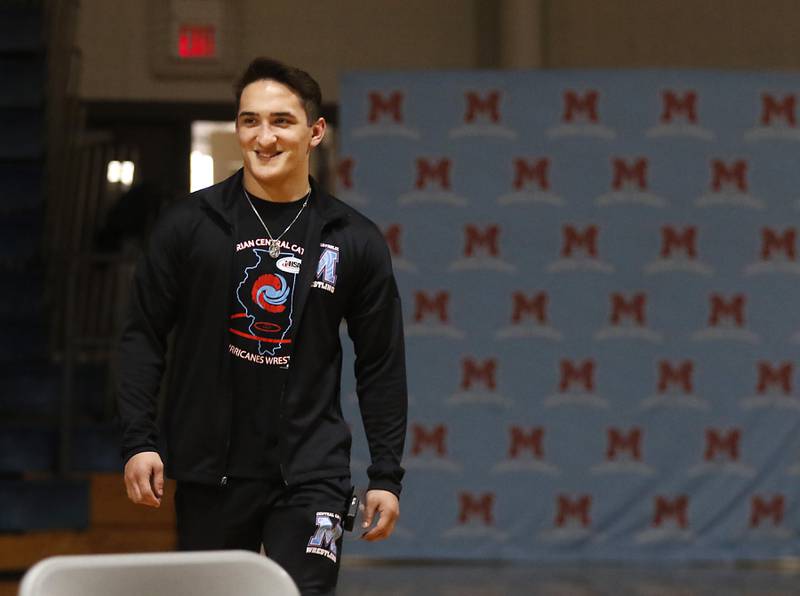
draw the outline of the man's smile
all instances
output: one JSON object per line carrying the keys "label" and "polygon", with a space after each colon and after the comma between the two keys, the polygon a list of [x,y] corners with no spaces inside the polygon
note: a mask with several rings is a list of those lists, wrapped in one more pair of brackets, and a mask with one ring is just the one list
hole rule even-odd
{"label": "man's smile", "polygon": [[264,151],[256,149],[255,148],[254,152],[259,161],[268,162],[275,158],[279,156],[284,152],[280,151]]}

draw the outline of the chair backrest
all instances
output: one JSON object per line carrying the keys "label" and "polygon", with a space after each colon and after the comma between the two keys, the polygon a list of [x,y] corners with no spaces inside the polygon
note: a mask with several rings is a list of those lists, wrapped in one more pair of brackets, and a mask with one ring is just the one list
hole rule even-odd
{"label": "chair backrest", "polygon": [[63,556],[51,557],[36,564],[24,575],[18,596],[299,596],[299,591],[290,576],[275,561],[248,551],[204,551],[196,552]]}

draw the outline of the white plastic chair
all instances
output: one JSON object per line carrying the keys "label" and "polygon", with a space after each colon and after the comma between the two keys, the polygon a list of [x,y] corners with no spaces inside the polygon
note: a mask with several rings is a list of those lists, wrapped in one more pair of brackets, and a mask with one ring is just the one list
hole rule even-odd
{"label": "white plastic chair", "polygon": [[272,560],[248,551],[204,551],[196,552],[63,556],[47,558],[35,565],[24,575],[18,596],[300,596],[297,587],[285,570]]}

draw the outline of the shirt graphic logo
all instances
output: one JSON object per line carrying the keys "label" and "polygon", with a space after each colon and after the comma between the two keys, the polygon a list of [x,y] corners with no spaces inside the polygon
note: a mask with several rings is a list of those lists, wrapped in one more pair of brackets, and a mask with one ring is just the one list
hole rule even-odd
{"label": "shirt graphic logo", "polygon": [[315,554],[324,556],[335,563],[337,559],[337,550],[336,541],[342,536],[341,517],[335,513],[325,512],[316,512],[316,528],[314,533],[310,539],[306,549],[306,553]]}
{"label": "shirt graphic logo", "polygon": [[266,274],[260,276],[253,285],[252,292],[252,300],[263,309],[269,312],[278,313],[283,312],[286,308],[285,303],[289,295],[289,288],[287,282],[282,276],[273,274]]}
{"label": "shirt graphic logo", "polygon": [[339,260],[339,248],[325,243],[321,244],[322,252],[317,266],[316,275],[316,279],[311,286],[315,288],[323,289],[333,294],[335,291],[335,287],[337,279],[337,267]]}
{"label": "shirt graphic logo", "polygon": [[[281,273],[271,272],[266,267],[272,268],[274,261],[264,249],[253,249],[254,264],[245,268],[241,280],[236,289],[236,299],[242,311],[231,315],[232,324],[231,333],[258,343],[258,355],[263,356],[277,356],[283,347],[291,344],[289,333],[293,323],[293,291],[299,267],[289,266],[278,267]],[[285,261],[291,265],[295,259],[294,254],[284,253],[279,261]],[[246,323],[238,323],[243,319]]]}

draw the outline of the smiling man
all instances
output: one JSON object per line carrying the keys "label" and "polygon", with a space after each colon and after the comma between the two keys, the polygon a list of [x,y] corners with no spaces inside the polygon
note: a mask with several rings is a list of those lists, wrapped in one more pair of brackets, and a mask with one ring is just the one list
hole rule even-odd
{"label": "smiling man", "polygon": [[[374,223],[322,190],[309,175],[309,155],[326,134],[319,86],[306,72],[261,57],[253,61],[236,84],[236,129],[244,167],[228,179],[181,200],[160,218],[135,274],[129,317],[120,344],[118,402],[123,434],[126,491],[134,503],[155,507],[161,504],[164,474],[177,480],[175,501],[179,549],[263,549],[289,572],[305,595],[334,593],[342,549],[342,533],[351,493],[349,462],[351,437],[340,407],[341,348],[338,328],[344,319],[356,353],[357,393],[371,456],[362,538],[371,541],[389,537],[398,518],[407,405],[401,307],[386,243]],[[161,424],[157,422],[158,401],[170,332],[175,336]]]}

